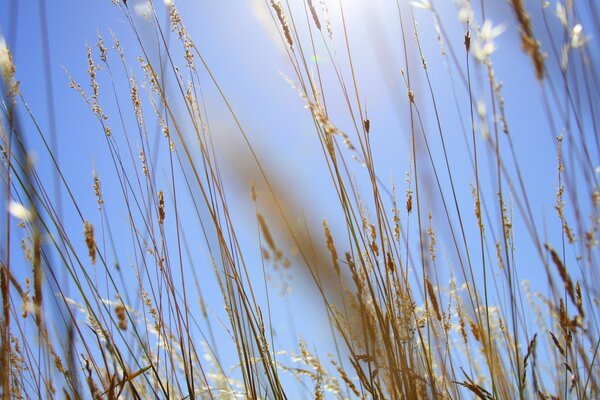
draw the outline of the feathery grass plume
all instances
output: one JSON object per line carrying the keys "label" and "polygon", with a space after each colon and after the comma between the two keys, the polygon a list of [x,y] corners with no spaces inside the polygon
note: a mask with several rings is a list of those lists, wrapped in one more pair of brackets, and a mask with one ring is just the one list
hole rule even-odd
{"label": "feathery grass plume", "polygon": [[332,358],[330,361],[337,371],[343,381],[348,387],[352,394],[358,398],[359,396],[360,398],[360,393],[357,388],[353,381],[350,379],[346,371]]}
{"label": "feathery grass plume", "polygon": [[471,186],[471,193],[473,198],[475,202],[474,207],[474,213],[476,217],[478,226],[481,232],[485,231],[484,230],[483,218],[481,208],[481,198],[479,193],[476,187],[475,186]]}
{"label": "feathery grass plume", "polygon": [[21,314],[23,318],[27,318],[29,311],[31,307],[30,288],[31,282],[30,278],[26,278],[25,283],[25,289],[22,293],[22,298],[23,302],[22,309],[22,314]]}
{"label": "feathery grass plume", "polygon": [[498,240],[495,244],[496,250],[496,258],[498,262],[498,265],[499,269],[504,270],[505,268],[503,256],[503,249],[500,242]]}
{"label": "feathery grass plume", "polygon": [[[287,258],[282,250],[278,247],[264,218],[262,214],[257,213],[257,217],[262,234],[265,241],[267,243],[268,249],[264,248],[261,248],[262,255],[265,260],[272,259],[277,263],[281,265],[287,270],[291,265],[291,261]],[[283,292],[287,292],[287,286],[289,285],[285,284],[286,288]]]}
{"label": "feathery grass plume", "polygon": [[139,126],[144,126],[144,120],[142,112],[141,103],[139,95],[137,82],[135,78],[131,76],[130,80],[131,94],[131,100],[133,105],[136,118]]}
{"label": "feathery grass plume", "polygon": [[470,30],[467,30],[464,36],[464,42],[465,48],[467,53],[469,53],[471,48],[471,34]]}
{"label": "feathery grass plume", "polygon": [[192,72],[195,72],[195,66],[193,49],[194,45],[193,41],[189,34],[187,29],[184,25],[178,10],[172,3],[169,7],[169,14],[171,25],[171,29],[178,34],[178,37],[181,42],[182,43],[185,55],[186,65]]}
{"label": "feathery grass plume", "polygon": [[555,347],[558,349],[559,353],[563,356],[565,356],[565,351],[563,347],[560,343],[560,342],[554,333],[550,331],[548,331],[549,334]]}
{"label": "feathery grass plume", "polygon": [[107,62],[107,58],[108,50],[106,46],[105,45],[103,38],[98,31],[97,36],[97,40],[96,45],[100,53],[100,60],[106,64]]}
{"label": "feathery grass plume", "polygon": [[101,211],[104,203],[104,202],[101,189],[101,184],[99,176],[97,175],[95,171],[93,173],[93,181],[94,179],[93,187],[97,201],[99,211],[100,209]]}
{"label": "feathery grass plume", "polygon": [[406,191],[406,209],[408,214],[410,214],[412,212],[413,206],[413,199],[412,195],[413,193],[411,189],[410,188],[410,184],[409,187]]}
{"label": "feathery grass plume", "polygon": [[431,303],[435,312],[436,318],[440,321],[442,320],[442,316],[438,302],[438,300],[433,286],[428,278],[426,276],[425,280],[428,294],[431,301]]}
{"label": "feathery grass plume", "polygon": [[577,281],[575,286],[576,300],[576,304],[579,314],[579,315],[582,320],[585,316],[585,313],[583,307],[583,302],[581,290],[581,286],[579,281]]}
{"label": "feathery grass plume", "polygon": [[558,161],[557,170],[558,174],[559,186],[556,195],[556,200],[555,209],[561,222],[564,232],[570,244],[574,243],[575,239],[573,231],[568,224],[568,223],[564,214],[564,210],[565,204],[563,198],[564,194],[563,173],[564,175],[563,152],[563,135],[561,135],[556,138],[557,142],[557,163]]}
{"label": "feathery grass plume", "polygon": [[252,182],[251,185],[251,192],[250,190],[251,200],[254,202],[258,201],[257,200],[257,195],[256,186],[255,182]]}
{"label": "feathery grass plume", "polygon": [[574,286],[569,273],[561,258],[554,248],[547,243],[544,246],[546,250],[550,252],[552,260],[557,269],[562,280],[565,286],[565,290],[574,304],[578,304],[577,303]]}
{"label": "feathery grass plume", "polygon": [[396,269],[395,264],[394,258],[389,250],[388,252],[387,250],[386,255],[385,264],[388,270],[392,272]]}
{"label": "feathery grass plume", "polygon": [[139,154],[139,160],[141,161],[142,171],[144,175],[148,178],[150,178],[150,174],[146,158],[145,152],[142,149]]}
{"label": "feathery grass plume", "polygon": [[536,78],[539,80],[543,80],[545,75],[545,56],[542,51],[540,44],[537,40],[534,35],[530,17],[525,7],[523,0],[510,0],[509,2],[517,18],[520,27],[521,43],[522,48],[530,57],[534,66]]}
{"label": "feathery grass plume", "polygon": [[340,266],[338,260],[338,256],[336,248],[330,229],[326,220],[324,219],[322,222],[326,238],[327,247],[331,254],[332,263],[337,274],[340,275]]}
{"label": "feathery grass plume", "polygon": [[93,378],[92,374],[92,368],[90,360],[86,357],[82,355],[83,360],[85,364],[86,380],[91,395],[93,399],[101,398],[101,393],[98,387]]}
{"label": "feathery grass plume", "polygon": [[87,46],[88,73],[90,80],[90,85],[92,89],[92,103],[97,105],[99,93],[99,86],[97,82],[96,72],[97,68],[92,55],[92,50],[90,46]]}
{"label": "feathery grass plume", "polygon": [[8,96],[12,98],[19,94],[19,82],[15,80],[15,76],[16,68],[14,63],[12,54],[3,36],[0,34],[0,74],[3,80],[4,86],[8,89],[7,92]]}
{"label": "feathery grass plume", "polygon": [[433,224],[431,212],[429,209],[428,214],[428,219],[429,223],[426,230],[427,235],[429,238],[429,247],[428,245],[430,257],[432,262],[435,264],[436,258],[436,246],[437,242],[435,232],[433,228]]}
{"label": "feathery grass plume", "polygon": [[394,240],[399,241],[401,234],[401,227],[400,223],[401,221],[400,214],[400,210],[398,209],[396,195],[396,188],[394,185],[392,188],[392,196],[393,202],[392,206],[393,220],[393,234]]}
{"label": "feathery grass plume", "polygon": [[313,0],[307,0],[307,3],[314,23],[318,30],[321,30],[321,23],[320,23],[316,9],[313,3]]}
{"label": "feathery grass plume", "polygon": [[318,0],[321,7],[321,10],[324,16],[327,34],[329,38],[329,39],[333,40],[333,32],[330,19],[329,12],[327,4],[327,0]]}
{"label": "feathery grass plume", "polygon": [[90,258],[92,264],[95,265],[96,261],[96,256],[97,250],[95,238],[94,233],[94,228],[92,224],[88,221],[84,221],[84,232],[85,242],[88,249],[88,255]]}
{"label": "feathery grass plume", "polygon": [[165,206],[164,193],[161,189],[158,193],[158,215],[159,219],[158,220],[160,225],[163,225],[165,217]]}
{"label": "feathery grass plume", "polygon": [[513,217],[512,206],[512,198],[511,196],[510,207],[508,210],[504,199],[499,196],[499,200],[501,205],[502,213],[502,224],[504,228],[503,233],[504,233],[504,237],[507,243],[511,243],[513,225],[512,221]]}
{"label": "feathery grass plume", "polygon": [[564,193],[564,185],[560,185],[556,193],[556,202],[555,209],[558,215],[562,225],[564,233],[567,238],[568,242],[571,244],[575,242],[575,237],[573,231],[568,224],[568,223],[564,214],[564,203],[563,199]]}
{"label": "feathery grass plume", "polygon": [[293,41],[290,29],[288,25],[283,6],[281,0],[271,0],[271,6],[275,12],[286,41],[290,49],[293,50]]}
{"label": "feathery grass plume", "polygon": [[521,382],[522,388],[524,388],[526,384],[526,381],[528,362],[529,359],[535,351],[536,346],[537,342],[537,334],[536,332],[528,345],[526,354],[523,360],[523,374]]}
{"label": "feathery grass plume", "polygon": [[481,342],[482,340],[481,334],[481,330],[477,324],[476,322],[471,319],[468,319],[469,324],[471,329],[472,334],[476,341]]}

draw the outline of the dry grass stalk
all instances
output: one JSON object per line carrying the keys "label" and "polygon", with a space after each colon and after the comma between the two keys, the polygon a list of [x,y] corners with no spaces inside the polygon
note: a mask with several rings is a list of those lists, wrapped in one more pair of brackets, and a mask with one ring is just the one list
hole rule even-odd
{"label": "dry grass stalk", "polygon": [[318,30],[321,30],[321,24],[319,20],[317,12],[313,3],[313,0],[307,0],[307,3],[312,17],[316,27],[317,27]]}
{"label": "dry grass stalk", "polygon": [[96,173],[94,172],[93,174],[93,178],[94,182],[93,187],[97,201],[99,211],[100,210],[101,210],[104,203],[103,196],[102,198],[101,184],[100,179]]}
{"label": "dry grass stalk", "polygon": [[84,234],[86,245],[88,249],[88,255],[90,258],[93,265],[96,263],[96,255],[97,251],[93,225],[89,221],[84,221]]}
{"label": "dry grass stalk", "polygon": [[562,280],[565,286],[565,290],[575,305],[577,303],[574,286],[568,271],[561,258],[554,248],[552,248],[549,244],[545,243],[545,248],[550,252],[552,260],[557,269]]}
{"label": "dry grass stalk", "polygon": [[277,249],[277,247],[266,222],[263,216],[259,213],[257,216],[263,236],[266,242],[272,251]]}
{"label": "dry grass stalk", "polygon": [[159,225],[163,225],[165,217],[165,202],[163,189],[158,192],[158,209]]}
{"label": "dry grass stalk", "polygon": [[322,222],[326,238],[327,247],[331,254],[332,262],[335,270],[338,275],[340,275],[340,268],[338,260],[338,256],[336,248],[330,229],[326,220],[323,220]]}
{"label": "dry grass stalk", "polygon": [[532,355],[535,350],[537,338],[537,334],[536,332],[531,340],[528,345],[526,354],[523,360],[523,374],[521,382],[522,387],[524,388],[526,383],[526,373],[528,365],[528,361],[529,359]]}
{"label": "dry grass stalk", "polygon": [[285,39],[290,49],[293,49],[293,41],[290,29],[288,25],[283,6],[280,0],[271,0],[271,6],[275,12],[281,28],[282,28]]}
{"label": "dry grass stalk", "polygon": [[2,37],[0,35],[0,74],[3,80],[3,83],[7,89],[7,93],[10,98],[16,97],[19,93],[19,82],[15,78],[16,67],[15,66],[12,53]]}
{"label": "dry grass stalk", "polygon": [[523,0],[510,0],[510,3],[517,18],[521,32],[521,42],[522,48],[530,57],[534,65],[535,73],[538,80],[543,80],[545,73],[545,57],[542,51],[539,43],[536,39],[534,35],[530,17],[525,8]]}
{"label": "dry grass stalk", "polygon": [[557,137],[557,152],[558,164],[557,169],[559,181],[559,187],[556,194],[556,200],[555,209],[562,224],[564,234],[565,234],[570,244],[575,243],[575,237],[573,231],[568,224],[564,211],[565,204],[563,199],[564,193],[564,186],[562,182],[562,178],[564,171],[564,167],[562,153],[562,149],[563,135]]}
{"label": "dry grass stalk", "polygon": [[438,302],[438,301],[434,288],[432,284],[427,277],[425,279],[428,295],[431,301],[432,306],[435,312],[436,318],[440,321],[442,320],[442,316]]}

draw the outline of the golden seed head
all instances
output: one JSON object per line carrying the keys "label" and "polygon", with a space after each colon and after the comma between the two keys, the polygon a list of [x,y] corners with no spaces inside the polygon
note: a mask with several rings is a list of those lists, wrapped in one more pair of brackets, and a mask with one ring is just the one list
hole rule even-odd
{"label": "golden seed head", "polygon": [[101,183],[99,178],[97,174],[94,172],[93,176],[94,182],[93,186],[94,190],[97,200],[98,208],[101,210],[104,203],[101,190]]}
{"label": "golden seed head", "polygon": [[329,227],[327,221],[323,219],[322,224],[325,232],[327,247],[331,254],[332,262],[335,270],[338,275],[340,274],[340,269],[336,247]]}
{"label": "golden seed head", "polygon": [[143,124],[143,117],[141,105],[141,101],[139,95],[138,86],[136,81],[133,75],[130,79],[131,89],[131,100],[134,107],[134,111],[139,125],[142,126]]}
{"label": "golden seed head", "polygon": [[437,299],[433,285],[431,283],[428,278],[425,278],[427,290],[431,303],[436,315],[437,318],[440,322],[442,319],[442,317]]}
{"label": "golden seed head", "polygon": [[13,60],[12,54],[5,41],[3,37],[0,35],[0,74],[2,78],[10,96],[14,96],[18,94],[18,89],[19,83],[15,79],[15,73],[16,69]]}
{"label": "golden seed head", "polygon": [[318,30],[321,30],[321,25],[318,17],[317,12],[315,8],[312,0],[307,0],[307,3],[312,17],[316,27],[317,27]]}
{"label": "golden seed head", "polygon": [[545,248],[550,252],[552,260],[555,265],[562,280],[565,286],[567,293],[573,302],[576,303],[576,299],[574,287],[570,276],[560,256],[556,251],[556,250],[546,243]]}
{"label": "golden seed head", "polygon": [[97,44],[98,49],[100,52],[100,58],[105,64],[107,61],[107,49],[104,43],[102,36],[98,33],[97,35],[98,39]]}
{"label": "golden seed head", "polygon": [[525,8],[523,0],[511,0],[509,1],[517,17],[521,32],[521,47],[530,57],[534,65],[535,74],[538,80],[543,80],[545,73],[545,56],[542,51],[540,44],[535,38],[533,32],[533,28],[531,23],[531,19]]}
{"label": "golden seed head", "polygon": [[165,208],[164,193],[161,189],[158,193],[158,205],[159,223],[161,226],[164,222],[165,216]]}
{"label": "golden seed head", "polygon": [[281,26],[287,43],[291,50],[293,47],[293,42],[290,29],[287,22],[283,6],[280,0],[271,0],[271,5],[275,12]]}
{"label": "golden seed head", "polygon": [[88,221],[84,221],[84,229],[85,241],[88,249],[88,253],[91,260],[92,264],[95,264],[96,260],[96,253],[97,249],[94,234],[94,228],[92,224]]}

